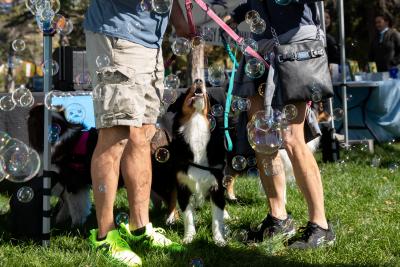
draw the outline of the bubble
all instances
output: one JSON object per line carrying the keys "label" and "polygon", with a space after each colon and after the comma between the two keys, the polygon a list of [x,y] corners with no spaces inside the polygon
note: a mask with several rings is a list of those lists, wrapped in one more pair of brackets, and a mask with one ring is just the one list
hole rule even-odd
{"label": "bubble", "polygon": [[25,41],[21,39],[17,39],[12,42],[12,47],[15,52],[21,52],[25,50],[26,44],[25,46]]}
{"label": "bubble", "polygon": [[13,100],[11,93],[10,95],[6,95],[0,98],[0,109],[3,111],[11,111],[15,109],[16,105],[16,104]]}
{"label": "bubble", "polygon": [[119,212],[115,218],[115,223],[117,227],[118,225],[118,227],[122,224],[129,224],[129,215],[125,212]]}
{"label": "bubble", "polygon": [[159,14],[164,14],[169,12],[171,8],[172,4],[172,0],[151,0],[151,6],[153,11]]}
{"label": "bubble", "polygon": [[74,80],[75,84],[80,85],[85,85],[90,84],[92,80],[91,79],[90,73],[87,71],[85,71],[81,73],[77,74]]}
{"label": "bubble", "polygon": [[397,163],[391,163],[388,165],[388,169],[390,173],[394,173],[398,171],[399,167]]}
{"label": "bubble", "polygon": [[168,149],[161,147],[160,146],[155,152],[154,156],[157,161],[161,163],[165,163],[169,160],[170,156],[170,153]]}
{"label": "bubble", "polygon": [[167,108],[165,107],[164,103],[160,103],[159,111],[159,115],[160,117],[164,116],[167,112]]}
{"label": "bubble", "polygon": [[352,48],[357,48],[359,46],[359,42],[356,40],[352,40],[350,44]]}
{"label": "bubble", "polygon": [[371,163],[371,167],[377,168],[379,167],[381,162],[381,158],[378,156],[376,155],[372,158]]}
{"label": "bubble", "polygon": [[200,36],[196,36],[192,38],[191,41],[191,46],[193,47],[197,47],[205,43],[204,39],[202,39],[204,38]]}
{"label": "bubble", "polygon": [[147,0],[141,0],[137,7],[137,10],[140,12],[144,12],[151,11],[152,7],[151,8],[151,3]]}
{"label": "bubble", "polygon": [[257,167],[252,167],[248,169],[246,174],[247,174],[248,177],[256,177],[254,178],[260,177],[260,175],[259,171]]}
{"label": "bubble", "polygon": [[165,90],[163,92],[163,97],[162,101],[164,104],[169,105],[173,104],[177,99],[178,95],[177,90],[169,89],[165,88]]}
{"label": "bubble", "polygon": [[65,19],[63,24],[60,20],[57,24],[56,30],[58,34],[66,36],[67,35],[71,34],[74,28],[72,21],[68,19]]}
{"label": "bubble", "polygon": [[191,43],[188,39],[181,37],[177,37],[174,41],[171,46],[172,52],[177,56],[182,56],[187,55],[190,53],[191,49]]}
{"label": "bubble", "polygon": [[283,170],[282,165],[281,163],[271,162],[271,160],[263,160],[263,162],[262,163],[265,175],[269,177],[276,176],[282,173]]}
{"label": "bubble", "polygon": [[216,127],[216,121],[215,117],[209,114],[207,116],[209,123],[210,127],[210,131],[213,131]]}
{"label": "bubble", "polygon": [[208,80],[211,85],[215,87],[219,87],[222,86],[225,81],[225,71],[224,66],[215,64],[208,68]]}
{"label": "bubble", "polygon": [[211,115],[215,117],[222,117],[224,114],[224,109],[222,105],[220,104],[216,104],[211,107]]}
{"label": "bubble", "polygon": [[257,164],[257,160],[255,156],[251,156],[247,157],[247,163],[249,167],[255,167]]}
{"label": "bubble", "polygon": [[396,141],[397,140],[393,139],[389,141],[388,144],[389,145],[394,145]]}
{"label": "bubble", "polygon": [[296,106],[292,104],[289,104],[284,106],[283,111],[282,111],[286,119],[290,121],[295,119],[297,117],[298,113]]}
{"label": "bubble", "polygon": [[61,132],[61,128],[59,124],[52,124],[49,128],[48,136],[49,142],[49,143],[53,145],[54,144],[59,140],[59,136]]}
{"label": "bubble", "polygon": [[263,83],[259,85],[257,90],[259,95],[262,96],[264,96],[266,88],[266,83]]}
{"label": "bubble", "polygon": [[265,20],[261,19],[260,19],[250,24],[250,29],[252,33],[257,34],[262,34],[266,29],[266,24]]}
{"label": "bubble", "polygon": [[222,184],[225,188],[229,187],[229,185],[233,182],[234,178],[233,176],[229,175],[225,175],[222,180]]}
{"label": "bubble", "polygon": [[164,85],[165,89],[179,89],[180,84],[180,80],[178,76],[173,74],[170,74],[164,78]]}
{"label": "bubble", "polygon": [[46,61],[42,63],[41,67],[44,73],[48,73],[47,72],[52,76],[56,75],[58,73],[59,69],[59,64],[54,60],[46,60]]}
{"label": "bubble", "polygon": [[342,120],[344,115],[344,111],[340,108],[337,108],[333,110],[333,119],[337,121],[341,121]]}
{"label": "bubble", "polygon": [[192,267],[204,267],[204,263],[202,259],[200,258],[194,258],[190,260],[189,266]]}
{"label": "bubble", "polygon": [[240,155],[238,155],[232,158],[232,160],[231,165],[232,163],[232,168],[237,171],[243,171],[247,166],[247,162],[246,158]]}
{"label": "bubble", "polygon": [[0,182],[7,176],[5,163],[3,158],[4,157],[0,156]]}
{"label": "bubble", "polygon": [[250,110],[251,105],[251,101],[249,99],[245,98],[236,97],[232,102],[231,106],[232,110],[232,111],[236,112],[237,111],[242,112]]}
{"label": "bubble", "polygon": [[350,94],[347,95],[347,100],[348,102],[352,101],[353,96]]}
{"label": "bubble", "polygon": [[264,73],[265,71],[265,65],[259,59],[255,58],[252,58],[246,63],[245,68],[245,72],[248,77],[252,79],[260,78]]}
{"label": "bubble", "polygon": [[110,66],[111,60],[110,62],[110,58],[106,55],[99,55],[98,57],[97,55],[96,61],[96,65],[98,69],[102,69],[106,67]]}
{"label": "bubble", "polygon": [[34,98],[30,90],[28,89],[23,85],[22,85],[12,93],[12,98],[14,102],[17,106],[24,107],[30,107],[32,106],[34,102]]}
{"label": "bubble", "polygon": [[260,16],[258,12],[254,10],[251,10],[247,12],[245,16],[245,20],[247,24],[251,25],[254,22],[258,22],[256,21],[260,20]]}
{"label": "bubble", "polygon": [[201,28],[200,35],[204,41],[213,41],[214,37],[214,32],[215,32],[213,28],[206,26],[204,26]]}
{"label": "bubble", "polygon": [[56,90],[52,90],[46,94],[44,101],[46,108],[50,110],[55,112],[59,112],[63,110],[64,108],[63,106],[57,103],[57,100],[59,100],[64,97],[64,93],[60,91]]}
{"label": "bubble", "polygon": [[291,0],[275,0],[275,3],[279,5],[287,5],[291,3],[293,1]]}
{"label": "bubble", "polygon": [[105,193],[107,190],[106,185],[102,184],[101,183],[98,187],[98,191],[102,193]]}
{"label": "bubble", "polygon": [[258,51],[258,46],[257,42],[253,39],[249,38],[245,38],[241,44],[240,43],[240,48],[243,54],[247,56],[251,56],[245,51],[247,47],[251,47],[253,50]]}
{"label": "bubble", "polygon": [[42,22],[47,24],[48,22],[52,21],[54,16],[55,16],[55,12],[49,7],[45,7],[41,9],[38,9],[37,15]]}
{"label": "bubble", "polygon": [[34,197],[34,192],[32,188],[27,186],[23,186],[18,190],[16,194],[18,201],[20,201],[22,203],[29,203]]}
{"label": "bubble", "polygon": [[0,131],[0,153],[2,153],[4,148],[6,148],[10,140],[12,139],[6,132]]}
{"label": "bubble", "polygon": [[73,124],[82,124],[84,120],[86,115],[86,111],[83,105],[82,105],[78,103],[74,103],[67,106],[64,112],[65,112],[65,116],[67,121]]}
{"label": "bubble", "polygon": [[320,91],[318,90],[316,90],[312,92],[311,100],[315,103],[317,103],[321,101],[322,99],[322,95]]}
{"label": "bubble", "polygon": [[283,142],[282,133],[280,127],[276,127],[280,124],[272,117],[267,115],[263,112],[257,112],[251,121],[248,122],[247,127],[247,133],[249,143],[253,149],[257,152],[270,155],[278,151],[281,146]]}
{"label": "bubble", "polygon": [[127,30],[129,34],[134,34],[143,30],[143,25],[138,21],[132,21],[134,22],[129,22],[127,25]]}

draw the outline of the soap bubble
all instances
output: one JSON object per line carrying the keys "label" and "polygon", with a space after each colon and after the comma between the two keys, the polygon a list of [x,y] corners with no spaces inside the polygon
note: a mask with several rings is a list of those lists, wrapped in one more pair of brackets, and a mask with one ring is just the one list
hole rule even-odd
{"label": "soap bubble", "polygon": [[34,98],[30,90],[28,89],[23,85],[22,85],[12,93],[12,98],[16,105],[22,107],[30,107],[32,106],[34,102]]}
{"label": "soap bubble", "polygon": [[247,24],[251,25],[254,22],[258,22],[256,21],[260,20],[260,16],[258,12],[254,10],[250,10],[252,11],[248,11],[245,16],[245,20]]}
{"label": "soap bubble", "polygon": [[262,163],[265,175],[269,177],[278,175],[282,173],[283,169],[282,165],[281,163],[271,162],[271,160],[267,159],[262,161]]}
{"label": "soap bubble", "polygon": [[100,184],[98,187],[98,191],[102,193],[105,193],[107,190],[107,188],[105,184]]}
{"label": "soap bubble", "polygon": [[148,1],[150,0],[141,0],[139,4],[138,4],[136,9],[137,9],[138,12],[144,12],[151,11],[152,7],[150,2]]}
{"label": "soap bubble", "polygon": [[[7,175],[7,174],[5,170],[6,166],[5,165],[4,160],[2,156],[0,156],[0,183]],[[0,214],[1,216],[1,212]]]}
{"label": "soap bubble", "polygon": [[55,13],[52,9],[48,7],[45,7],[41,9],[38,9],[37,16],[43,23],[47,23],[52,21],[55,15]]}
{"label": "soap bubble", "polygon": [[248,77],[254,79],[259,78],[264,74],[265,70],[265,66],[263,62],[256,58],[252,58],[246,63],[245,68],[245,72]]}
{"label": "soap bubble", "polygon": [[179,89],[180,84],[180,80],[178,76],[173,74],[170,74],[164,78],[164,87],[166,90],[171,89]]}
{"label": "soap bubble", "polygon": [[265,20],[261,19],[260,19],[250,24],[250,29],[252,33],[257,34],[262,34],[266,29],[266,24]]}
{"label": "soap bubble", "polygon": [[160,146],[155,152],[154,156],[157,161],[161,163],[165,163],[169,160],[170,156],[170,153],[168,149],[161,147]]}
{"label": "soap bubble", "polygon": [[22,203],[29,203],[34,197],[34,192],[32,188],[27,186],[23,186],[18,190],[16,194],[18,201],[20,201]]}
{"label": "soap bubble", "polygon": [[152,8],[153,11],[159,14],[164,14],[169,12],[171,8],[172,4],[172,0],[151,0],[151,4]]}
{"label": "soap bubble", "polygon": [[243,54],[249,56],[251,56],[246,52],[246,48],[249,47],[250,47],[257,52],[258,50],[258,46],[257,42],[253,39],[249,38],[245,38],[241,44],[240,43],[240,48]]}
{"label": "soap bubble", "polygon": [[202,45],[200,44],[204,44],[204,40],[203,37],[199,36],[194,36],[191,40],[192,44],[191,42],[192,47],[196,47]]}
{"label": "soap bubble", "polygon": [[232,158],[232,160],[231,165],[232,163],[232,168],[237,171],[243,171],[247,166],[247,162],[246,158],[240,155],[238,155]]}
{"label": "soap bubble", "polygon": [[200,258],[193,258],[195,259],[191,259],[189,265],[191,267],[204,267],[204,263],[202,259]]}
{"label": "soap bubble", "polygon": [[341,121],[342,120],[344,115],[344,111],[340,108],[337,108],[333,110],[333,116],[334,120],[339,121]]}
{"label": "soap bubble", "polygon": [[209,114],[207,114],[207,116],[209,123],[210,127],[210,131],[213,131],[215,129],[216,125],[216,121],[215,117]]}
{"label": "soap bubble", "polygon": [[232,182],[234,179],[234,177],[230,175],[225,175],[222,180],[222,184],[225,188],[229,187],[229,186]]}
{"label": "soap bubble", "polygon": [[249,99],[245,98],[236,97],[232,102],[232,103],[231,107],[234,112],[238,111],[242,112],[250,110],[251,105],[251,101]]}
{"label": "soap bubble", "polygon": [[110,66],[111,61],[109,57],[106,55],[99,55],[98,57],[97,55],[96,61],[96,65],[99,70],[100,70],[109,66]]}
{"label": "soap bubble", "polygon": [[314,90],[312,93],[311,100],[315,103],[317,103],[321,101],[322,99],[322,95],[320,91],[321,90]]}
{"label": "soap bubble", "polygon": [[81,73],[77,74],[74,80],[75,84],[80,85],[85,85],[90,84],[92,80],[91,79],[90,73],[87,71],[85,71]]}
{"label": "soap bubble", "polygon": [[265,82],[259,85],[257,90],[259,95],[262,96],[266,95],[265,94],[266,87],[266,83]]}
{"label": "soap bubble", "polygon": [[25,50],[26,44],[25,46],[25,41],[21,39],[17,39],[12,42],[12,47],[15,52],[21,52]]}
{"label": "soap bubble", "polygon": [[377,167],[379,167],[381,162],[381,158],[378,156],[376,155],[372,158],[371,163],[371,167],[379,168]]}
{"label": "soap bubble", "polygon": [[191,43],[188,39],[181,37],[177,37],[174,41],[171,46],[172,52],[177,56],[182,56],[187,55],[190,53],[191,49]]}
{"label": "soap bubble", "polygon": [[43,62],[41,66],[44,73],[47,72],[52,76],[56,75],[58,73],[59,69],[59,64],[54,60],[45,60],[47,61]]}
{"label": "soap bubble", "polygon": [[289,104],[284,106],[283,111],[282,111],[285,116],[286,119],[290,121],[295,119],[297,117],[298,113],[298,111],[295,105],[293,104]]}
{"label": "soap bubble", "polygon": [[390,173],[394,173],[398,171],[399,167],[397,163],[391,163],[388,165],[388,169]]}
{"label": "soap bubble", "polygon": [[259,171],[257,167],[252,167],[248,169],[246,175],[249,177],[256,177],[254,178],[260,177],[260,175]]}
{"label": "soap bubble", "polygon": [[119,212],[115,218],[115,223],[117,227],[118,225],[118,227],[122,224],[129,224],[129,215],[125,212]]}
{"label": "soap bubble", "polygon": [[6,95],[0,98],[0,109],[3,111],[11,111],[15,109],[16,105],[16,104],[13,100],[11,93],[10,95]]}
{"label": "soap bubble", "polygon": [[64,97],[64,93],[60,91],[56,90],[53,90],[49,92],[45,95],[44,104],[47,109],[55,112],[59,112],[63,110],[64,108],[63,106],[57,103],[57,99],[63,98]]}
{"label": "soap bubble", "polygon": [[177,90],[171,89],[164,88],[166,89],[163,91],[163,95],[162,102],[167,105],[170,105],[174,103],[177,99],[178,95]]}
{"label": "soap bubble", "polygon": [[52,124],[49,128],[48,137],[49,143],[53,145],[54,144],[58,141],[60,136],[61,130],[61,128],[59,124]]}
{"label": "soap bubble", "polygon": [[249,167],[255,167],[257,164],[257,160],[255,156],[251,156],[247,157],[247,163]]}
{"label": "soap bubble", "polygon": [[215,64],[208,68],[208,80],[212,86],[218,87],[222,86],[225,81],[225,71],[224,66]]}
{"label": "soap bubble", "polygon": [[73,30],[73,24],[71,20],[65,18],[64,23],[61,23],[61,19],[57,24],[57,26],[56,30],[58,34],[63,35],[69,35]]}
{"label": "soap bubble", "polygon": [[275,3],[281,5],[287,5],[291,3],[293,1],[291,0],[275,0]]}
{"label": "soap bubble", "polygon": [[222,105],[220,104],[216,104],[211,107],[211,115],[215,117],[222,117],[224,114],[224,109]]}
{"label": "soap bubble", "polygon": [[82,124],[84,120],[86,115],[86,112],[85,107],[78,103],[74,103],[67,106],[64,112],[65,112],[65,116],[67,121],[73,124]]}
{"label": "soap bubble", "polygon": [[201,28],[200,35],[204,41],[213,41],[214,37],[214,35],[215,31],[211,27],[207,26],[204,26]]}
{"label": "soap bubble", "polygon": [[2,153],[4,148],[6,148],[10,140],[12,139],[6,132],[0,131],[0,153]]}

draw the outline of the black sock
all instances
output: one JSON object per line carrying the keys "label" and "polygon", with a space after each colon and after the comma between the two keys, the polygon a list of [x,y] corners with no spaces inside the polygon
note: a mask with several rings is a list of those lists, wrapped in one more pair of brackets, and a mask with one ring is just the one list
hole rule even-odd
{"label": "black sock", "polygon": [[97,242],[98,241],[102,241],[106,239],[107,235],[105,236],[101,238],[100,239],[97,235],[96,237]]}
{"label": "black sock", "polygon": [[139,228],[133,231],[131,231],[132,234],[138,236],[139,236],[145,233],[146,228],[145,226],[140,228]]}

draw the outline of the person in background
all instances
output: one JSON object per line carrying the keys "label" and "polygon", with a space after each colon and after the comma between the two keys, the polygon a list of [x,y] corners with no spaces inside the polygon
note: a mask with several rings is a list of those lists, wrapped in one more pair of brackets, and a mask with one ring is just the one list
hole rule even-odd
{"label": "person in background", "polygon": [[[90,231],[89,243],[93,249],[104,253],[106,257],[129,266],[142,266],[141,258],[134,251],[139,247],[150,249],[164,249],[177,252],[183,251],[183,247],[164,236],[163,229],[153,227],[149,219],[149,207],[152,172],[151,164],[150,143],[154,133],[163,92],[164,68],[161,47],[162,40],[170,17],[178,36],[189,36],[189,29],[178,1],[174,1],[170,6],[158,5],[163,11],[150,10],[142,5],[144,1],[136,0],[92,0],[85,16],[84,26],[86,38],[87,61],[94,85],[101,86],[94,90],[94,109],[97,129],[99,129],[98,141],[91,161],[91,175],[98,228]],[[115,230],[113,209],[115,200],[120,169],[126,186],[130,212],[128,224],[122,223]]]}
{"label": "person in background", "polygon": [[325,24],[326,30],[325,34],[326,38],[326,48],[328,59],[328,64],[332,63],[339,64],[340,62],[340,51],[339,46],[334,36],[333,36],[329,33],[331,30],[332,22],[330,12],[328,9],[325,9]]}
{"label": "person in background", "polygon": [[375,37],[372,41],[370,47],[369,60],[377,63],[377,67],[379,72],[384,72],[389,70],[390,68],[398,66],[400,63],[400,33],[396,29],[392,28],[392,20],[389,15],[385,14],[380,14],[375,17],[375,21],[376,33]]}

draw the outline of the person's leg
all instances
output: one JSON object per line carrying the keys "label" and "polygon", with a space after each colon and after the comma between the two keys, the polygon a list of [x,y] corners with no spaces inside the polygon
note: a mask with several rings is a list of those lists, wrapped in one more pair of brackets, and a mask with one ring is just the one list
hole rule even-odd
{"label": "person's leg", "polygon": [[325,215],[323,189],[321,178],[318,166],[312,153],[305,143],[304,134],[304,125],[306,110],[306,103],[300,103],[296,105],[298,112],[298,116],[290,122],[290,127],[291,133],[285,140],[285,147],[293,166],[296,181],[307,202],[309,215],[309,221],[316,224],[327,230],[328,226]]}
{"label": "person's leg", "polygon": [[128,198],[130,210],[130,222],[131,230],[137,229],[143,227],[149,223],[149,206],[151,185],[152,173],[151,164],[150,141],[155,132],[155,125],[145,125],[141,127],[130,127],[129,137],[121,161],[121,168],[128,194]]}
{"label": "person's leg", "polygon": [[128,130],[126,127],[116,126],[111,128],[104,128],[99,130],[98,141],[92,157],[91,166],[91,171],[93,191],[98,225],[98,237],[102,238],[106,236],[108,232],[114,228],[113,213],[113,206],[116,194],[118,183],[121,155],[122,155],[128,134]]}
{"label": "person's leg", "polygon": [[[264,169],[263,163],[266,161],[272,166],[282,166],[278,153],[269,156],[264,154],[256,153],[257,163],[258,168],[260,172],[260,176],[263,187],[268,199],[268,203],[270,210],[270,214],[274,217],[282,220],[287,218],[287,214],[285,206],[285,198],[286,184],[284,172],[282,167],[280,169],[280,171],[276,169],[272,174],[275,175],[267,175]],[[248,113],[249,115],[249,121],[254,113],[264,109],[263,98],[257,95],[257,96],[250,97],[251,107]]]}

